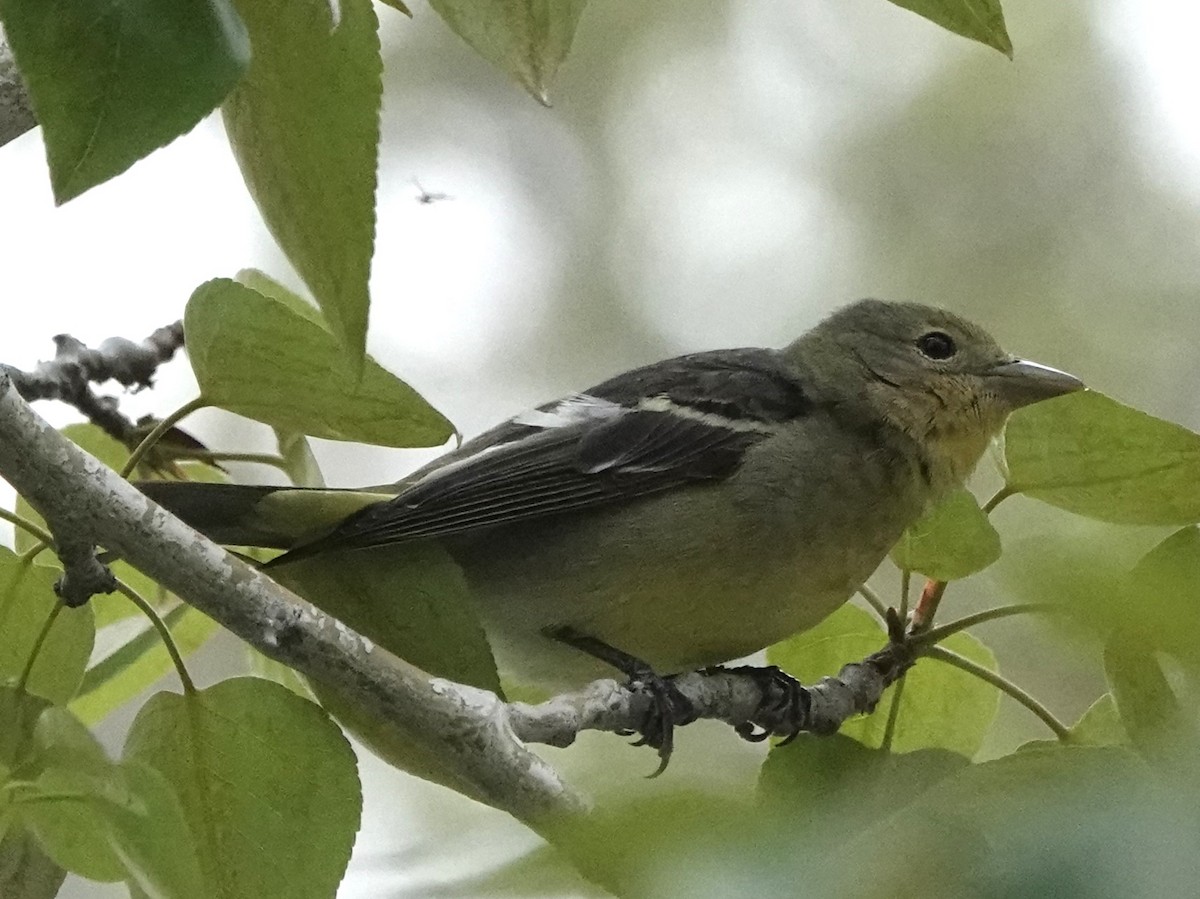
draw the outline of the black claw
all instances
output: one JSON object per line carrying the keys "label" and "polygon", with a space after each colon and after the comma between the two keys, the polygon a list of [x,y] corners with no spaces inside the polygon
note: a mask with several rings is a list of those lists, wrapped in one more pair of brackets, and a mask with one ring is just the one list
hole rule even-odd
{"label": "black claw", "polygon": [[762,701],[752,721],[742,722],[734,727],[735,731],[741,738],[751,742],[760,742],[772,735],[783,736],[782,746],[789,743],[808,726],[810,699],[809,692],[794,678],[776,666],[741,666],[734,668],[719,667],[706,669],[700,673],[712,675],[720,670],[752,678],[762,694]]}
{"label": "black claw", "polygon": [[626,675],[629,689],[650,694],[651,703],[637,731],[626,731],[621,735],[640,737],[631,745],[648,746],[656,750],[660,760],[658,768],[649,777],[657,777],[665,771],[674,749],[674,728],[696,721],[694,706],[678,689],[671,678],[660,675],[646,663],[603,642],[568,627],[548,631],[548,636],[574,647],[610,665]]}

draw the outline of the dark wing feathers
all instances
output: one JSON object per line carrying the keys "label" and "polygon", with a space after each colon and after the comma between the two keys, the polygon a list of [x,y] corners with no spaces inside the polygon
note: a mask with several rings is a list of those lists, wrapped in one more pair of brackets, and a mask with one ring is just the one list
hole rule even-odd
{"label": "dark wing feathers", "polygon": [[[335,548],[363,548],[460,533],[612,503],[689,484],[722,479],[736,470],[746,449],[768,436],[774,424],[804,415],[811,407],[799,382],[771,350],[744,350],[694,354],[620,375],[586,392],[595,409],[578,400],[563,422],[544,427],[522,423],[519,416],[464,446],[458,459],[426,473],[392,499],[365,508],[325,536],[276,559],[280,563]],[[548,421],[571,400],[540,407]]]}
{"label": "dark wing feathers", "polygon": [[797,375],[783,363],[777,350],[747,348],[694,353],[623,373],[588,390],[587,394],[628,406],[636,405],[642,397],[665,396],[676,404],[734,419],[774,422],[795,418],[807,412],[811,404]]}

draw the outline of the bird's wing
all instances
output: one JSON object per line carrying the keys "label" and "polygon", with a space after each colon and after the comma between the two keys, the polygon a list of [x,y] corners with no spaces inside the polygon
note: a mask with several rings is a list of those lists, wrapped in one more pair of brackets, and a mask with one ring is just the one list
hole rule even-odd
{"label": "bird's wing", "polygon": [[277,559],[276,564],[332,549],[365,548],[461,533],[593,507],[603,506],[685,485],[722,479],[736,471],[746,450],[771,434],[783,422],[806,414],[811,406],[796,376],[769,350],[741,350],[693,354],[626,373],[579,394],[522,414],[463,446],[450,462],[434,468],[405,487],[392,499],[371,505],[344,521],[330,533]]}

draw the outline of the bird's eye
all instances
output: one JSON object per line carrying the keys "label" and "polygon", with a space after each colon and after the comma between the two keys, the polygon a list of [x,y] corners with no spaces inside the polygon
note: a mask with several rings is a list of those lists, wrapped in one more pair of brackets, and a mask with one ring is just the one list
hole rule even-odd
{"label": "bird's eye", "polygon": [[953,338],[944,332],[934,331],[921,336],[917,341],[917,346],[921,353],[931,359],[938,360],[945,360],[956,354],[957,348]]}

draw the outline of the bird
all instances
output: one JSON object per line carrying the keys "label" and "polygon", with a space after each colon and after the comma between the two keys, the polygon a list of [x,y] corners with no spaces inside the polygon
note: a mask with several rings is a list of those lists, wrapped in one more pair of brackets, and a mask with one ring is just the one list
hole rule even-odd
{"label": "bird", "polygon": [[[221,543],[280,547],[286,551],[264,566],[272,574],[327,558],[385,564],[390,550],[422,543],[438,544],[461,567],[500,671],[511,681],[557,691],[606,675],[614,664],[628,674],[677,674],[740,659],[817,624],[849,599],[913,522],[966,481],[1011,412],[1024,406],[1085,388],[1070,374],[1010,355],[984,329],[949,311],[914,303],[866,299],[840,308],[782,349],[748,348],[702,351],[645,365],[508,419],[387,488],[335,493],[295,488],[159,481],[140,485],[151,497]],[[306,495],[337,498],[318,527],[302,526]]]}

